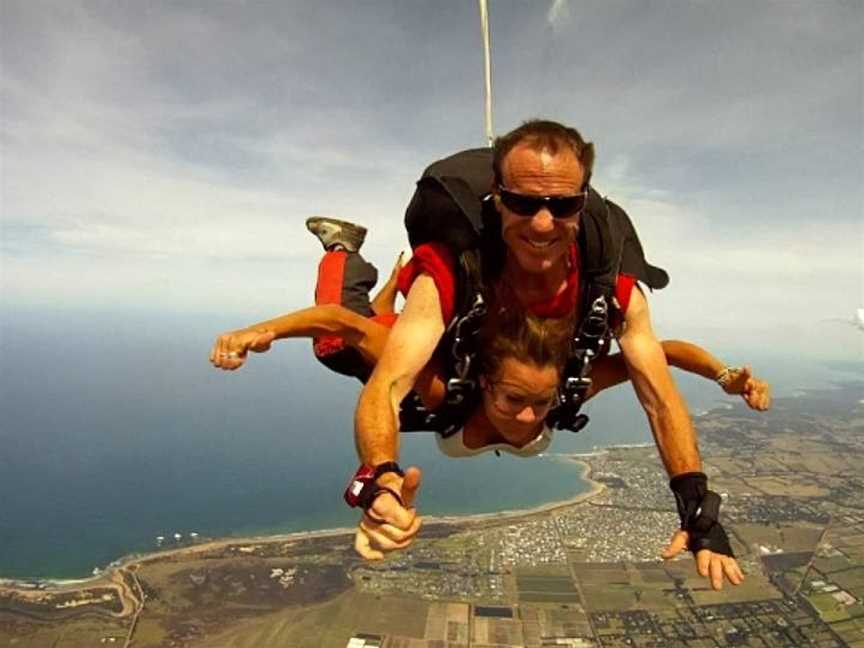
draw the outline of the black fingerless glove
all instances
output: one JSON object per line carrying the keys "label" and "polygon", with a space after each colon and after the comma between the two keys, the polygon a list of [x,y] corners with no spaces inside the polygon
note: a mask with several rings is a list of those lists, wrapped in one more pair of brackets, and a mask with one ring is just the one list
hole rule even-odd
{"label": "black fingerless glove", "polygon": [[689,533],[688,549],[695,554],[700,550],[707,549],[715,553],[734,557],[727,534],[719,522],[720,496],[707,488],[707,477],[704,473],[694,472],[678,475],[670,480],[670,489],[674,492],[682,529]]}

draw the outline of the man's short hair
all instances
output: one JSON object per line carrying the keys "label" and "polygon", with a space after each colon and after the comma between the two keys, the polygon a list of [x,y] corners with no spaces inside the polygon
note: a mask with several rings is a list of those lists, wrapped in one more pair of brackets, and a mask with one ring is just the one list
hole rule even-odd
{"label": "man's short hair", "polygon": [[496,185],[503,185],[503,162],[509,152],[518,145],[522,143],[527,143],[537,150],[549,150],[554,156],[561,146],[567,146],[572,150],[585,172],[583,188],[587,187],[592,173],[595,153],[593,143],[585,141],[579,132],[575,129],[553,121],[537,119],[533,119],[525,122],[520,126],[508,133],[497,138],[494,143],[493,167]]}

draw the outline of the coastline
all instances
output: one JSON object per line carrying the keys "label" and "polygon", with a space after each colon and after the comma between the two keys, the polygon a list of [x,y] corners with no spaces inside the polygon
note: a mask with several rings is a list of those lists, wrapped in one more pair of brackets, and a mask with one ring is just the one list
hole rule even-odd
{"label": "coastline", "polygon": [[583,454],[545,454],[544,458],[552,460],[563,460],[575,463],[580,470],[580,478],[589,484],[589,490],[562,500],[558,500],[523,509],[508,509],[494,512],[452,516],[424,516],[424,524],[445,523],[472,523],[494,521],[498,521],[549,512],[564,507],[573,506],[596,496],[607,487],[603,484],[592,479],[590,465],[579,458],[587,455]]}
{"label": "coastline", "polygon": [[[39,593],[89,589],[110,584],[118,572],[130,566],[168,558],[187,556],[228,547],[234,545],[265,544],[297,541],[354,534],[354,526],[274,534],[217,538],[192,545],[171,548],[140,554],[125,555],[112,562],[99,574],[89,577],[72,579],[32,578],[0,578],[0,592],[11,590],[20,593]],[[492,512],[461,515],[423,516],[424,525],[447,524],[471,525],[492,522],[500,522],[549,512],[581,503],[594,497],[605,490],[605,485],[591,479],[591,466],[579,457],[600,455],[616,446],[590,453],[572,454],[546,454],[543,458],[573,463],[580,471],[580,478],[589,485],[589,489],[566,499],[549,502],[526,509],[508,509]]]}

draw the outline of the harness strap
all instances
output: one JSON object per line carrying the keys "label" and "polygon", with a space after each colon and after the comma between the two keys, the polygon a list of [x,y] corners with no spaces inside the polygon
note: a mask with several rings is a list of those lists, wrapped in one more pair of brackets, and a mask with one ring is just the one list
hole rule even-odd
{"label": "harness strap", "polygon": [[476,404],[479,394],[479,385],[477,379],[477,367],[475,361],[478,352],[477,343],[479,332],[487,313],[487,308],[482,289],[482,282],[470,264],[462,257],[461,264],[465,279],[466,290],[464,303],[470,303],[470,307],[464,315],[455,317],[450,328],[452,332],[452,342],[450,350],[455,375],[447,381],[443,406],[439,408],[443,427],[440,434],[445,438],[457,432],[467,419]]}
{"label": "harness strap", "polygon": [[588,416],[579,412],[591,386],[590,370],[592,361],[608,352],[612,334],[610,319],[615,289],[623,252],[623,240],[617,220],[613,220],[609,202],[592,189],[589,193],[589,206],[596,215],[596,219],[584,219],[579,235],[584,248],[596,251],[593,255],[587,255],[583,269],[584,274],[582,312],[582,318],[573,338],[570,357],[565,366],[559,391],[559,405],[550,412],[548,419],[555,430],[568,429],[578,433],[588,422]]}
{"label": "harness strap", "polygon": [[475,275],[470,266],[462,260],[461,266],[464,276],[463,304],[470,304],[470,308],[459,309],[465,314],[455,316],[444,336],[451,340],[449,358],[454,374],[446,381],[444,401],[433,412],[425,407],[417,394],[413,393],[402,402],[400,412],[400,426],[402,431],[434,431],[446,438],[456,433],[468,418],[478,402],[479,388],[475,359],[477,354],[477,338],[488,309],[482,293],[480,278]]}
{"label": "harness strap", "polygon": [[559,391],[559,405],[550,412],[547,418],[550,425],[557,430],[565,429],[577,432],[586,426],[589,421],[588,415],[579,413],[592,383],[590,375],[592,361],[607,352],[611,336],[611,329],[609,325],[609,312],[613,291],[606,286],[598,283],[590,283],[586,288],[585,314],[573,340],[571,354],[565,366]]}

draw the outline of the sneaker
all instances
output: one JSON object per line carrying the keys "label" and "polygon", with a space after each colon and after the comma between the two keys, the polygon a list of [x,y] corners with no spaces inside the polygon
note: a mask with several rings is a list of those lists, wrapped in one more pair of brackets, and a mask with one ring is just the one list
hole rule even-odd
{"label": "sneaker", "polygon": [[363,227],[349,222],[327,217],[312,217],[306,220],[306,228],[320,240],[325,250],[330,251],[339,246],[347,252],[358,252],[364,241],[367,230]]}

